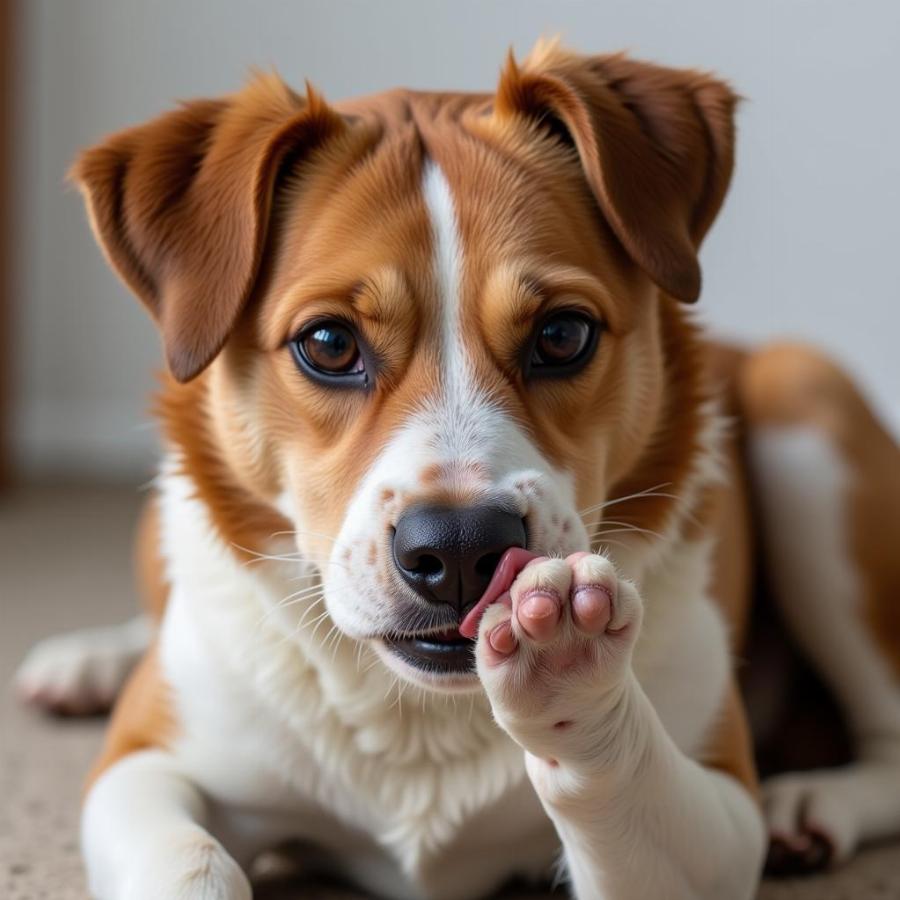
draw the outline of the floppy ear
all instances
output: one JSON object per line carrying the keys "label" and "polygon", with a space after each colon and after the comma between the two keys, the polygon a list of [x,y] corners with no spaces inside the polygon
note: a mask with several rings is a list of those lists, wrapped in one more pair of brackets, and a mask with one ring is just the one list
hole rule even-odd
{"label": "floppy ear", "polygon": [[262,257],[274,192],[279,176],[301,155],[344,128],[344,122],[310,89],[305,99],[298,96],[273,75],[258,76],[241,92],[225,99],[193,101],[144,125],[114,134],[101,144],[80,154],[70,174],[85,196],[93,229],[111,265],[157,320],[169,366],[176,379],[185,382],[198,375],[221,350],[253,288]]}
{"label": "floppy ear", "polygon": [[562,50],[554,43],[540,43],[520,70],[511,54],[496,93],[495,109],[498,116],[527,117],[548,126],[573,144],[600,209],[629,255],[659,287],[680,300],[692,302],[699,296],[701,279],[696,250],[722,204],[732,173],[734,134],[733,113],[738,98],[725,83],[698,71],[672,69],[634,61],[621,55],[585,57]]}

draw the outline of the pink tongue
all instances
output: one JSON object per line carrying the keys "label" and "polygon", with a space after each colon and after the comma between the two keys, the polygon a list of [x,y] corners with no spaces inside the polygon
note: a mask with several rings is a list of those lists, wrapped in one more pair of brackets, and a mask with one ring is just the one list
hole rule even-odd
{"label": "pink tongue", "polygon": [[464,618],[459,627],[459,632],[463,637],[472,639],[476,637],[480,621],[486,609],[508,591],[515,579],[525,566],[533,559],[537,558],[537,554],[532,553],[522,548],[511,547],[502,556],[497,566],[490,582],[482,597]]}

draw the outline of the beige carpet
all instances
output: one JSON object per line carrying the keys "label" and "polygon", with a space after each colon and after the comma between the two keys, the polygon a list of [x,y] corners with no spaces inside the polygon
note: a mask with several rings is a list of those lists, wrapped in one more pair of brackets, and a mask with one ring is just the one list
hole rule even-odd
{"label": "beige carpet", "polygon": [[[130,575],[130,533],[139,501],[138,493],[117,488],[27,488],[0,499],[0,683],[5,684],[29,643],[46,634],[82,625],[107,623],[127,618],[134,607]],[[86,895],[77,846],[77,821],[80,783],[100,740],[102,721],[48,720],[18,707],[6,690],[0,703],[0,899],[5,900],[85,900]],[[766,883],[760,895],[761,900],[890,900],[900,897],[900,844],[869,849],[847,866],[826,876],[805,880]],[[275,882],[260,886],[256,896],[271,900],[357,900],[365,895],[322,886]],[[540,896],[519,891],[506,895],[510,897]]]}

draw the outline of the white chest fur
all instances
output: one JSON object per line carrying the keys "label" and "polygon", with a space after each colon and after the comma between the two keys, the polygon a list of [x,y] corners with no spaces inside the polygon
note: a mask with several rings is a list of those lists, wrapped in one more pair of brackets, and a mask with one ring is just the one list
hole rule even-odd
{"label": "white chest fur", "polygon": [[[242,566],[214,533],[186,478],[169,474],[163,477],[164,553],[173,590],[161,638],[161,657],[181,727],[174,751],[187,772],[213,800],[222,838],[237,856],[247,856],[266,843],[293,836],[323,846],[366,883],[393,896],[468,897],[516,873],[538,875],[552,865],[558,841],[526,778],[522,752],[495,724],[483,696],[453,697],[401,687],[370,651],[329,630],[328,616],[311,626],[321,614],[304,603],[278,608],[279,601],[296,590],[296,567],[275,560]],[[680,547],[641,579],[648,614],[636,657],[637,674],[673,738],[689,753],[695,748],[720,698],[728,666],[723,629],[704,594],[709,548],[696,544]]]}

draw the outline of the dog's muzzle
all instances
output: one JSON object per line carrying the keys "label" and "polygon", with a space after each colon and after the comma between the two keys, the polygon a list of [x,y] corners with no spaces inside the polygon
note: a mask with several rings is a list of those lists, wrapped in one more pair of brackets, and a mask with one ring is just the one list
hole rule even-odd
{"label": "dog's muzzle", "polygon": [[[425,602],[451,612],[453,620],[459,623],[483,595],[504,552],[511,547],[525,547],[527,539],[526,523],[518,514],[496,506],[461,508],[422,506],[410,509],[398,521],[393,537],[393,559],[399,575]],[[388,640],[388,646],[409,664],[436,673],[457,673],[471,671],[474,665],[473,642],[465,638],[453,627],[436,634]]]}

